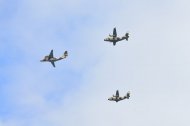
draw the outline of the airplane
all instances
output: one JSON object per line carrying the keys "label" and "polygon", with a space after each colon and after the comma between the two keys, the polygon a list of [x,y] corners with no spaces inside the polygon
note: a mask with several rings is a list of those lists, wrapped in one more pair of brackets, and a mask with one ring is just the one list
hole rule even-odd
{"label": "airplane", "polygon": [[121,37],[117,37],[117,32],[115,27],[113,30],[113,35],[108,34],[110,35],[108,37],[104,39],[104,41],[113,42],[114,47],[116,45],[116,41],[117,42],[121,41],[125,39],[128,41],[129,35],[129,33],[126,33],[125,36]]}
{"label": "airplane", "polygon": [[126,99],[127,98],[128,100],[130,96],[130,92],[127,93],[124,97],[120,97],[119,95],[119,91],[117,89],[116,94],[117,95],[114,95],[107,100],[112,101],[116,101],[116,102]]}
{"label": "airplane", "polygon": [[55,63],[54,62],[61,60],[67,57],[68,56],[68,52],[66,50],[63,55],[64,56],[62,56],[59,58],[55,58],[53,55],[53,51],[52,49],[50,53],[47,57],[46,55],[43,60],[39,60],[42,62],[52,62],[50,63],[54,66],[52,67],[55,67]]}

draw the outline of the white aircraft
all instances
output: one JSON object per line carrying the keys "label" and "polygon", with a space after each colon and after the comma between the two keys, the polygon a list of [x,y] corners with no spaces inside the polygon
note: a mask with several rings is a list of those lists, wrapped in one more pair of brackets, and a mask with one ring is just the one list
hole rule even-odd
{"label": "white aircraft", "polygon": [[113,35],[109,35],[108,37],[104,39],[104,41],[113,42],[113,45],[116,45],[116,42],[118,42],[125,39],[128,41],[129,35],[129,33],[126,33],[125,36],[121,37],[117,37],[117,32],[115,27],[113,30]]}
{"label": "white aircraft", "polygon": [[61,60],[67,57],[68,56],[68,52],[66,50],[63,55],[64,56],[62,56],[59,58],[55,58],[53,55],[53,51],[52,49],[50,53],[47,57],[46,55],[43,60],[40,61],[43,62],[52,62],[50,63],[54,66],[52,67],[55,67],[55,63],[54,62]]}
{"label": "white aircraft", "polygon": [[127,98],[128,100],[130,96],[130,92],[127,93],[124,97],[120,97],[119,95],[119,91],[117,89],[116,94],[117,95],[114,95],[107,100],[113,101],[117,101],[116,102],[126,99]]}

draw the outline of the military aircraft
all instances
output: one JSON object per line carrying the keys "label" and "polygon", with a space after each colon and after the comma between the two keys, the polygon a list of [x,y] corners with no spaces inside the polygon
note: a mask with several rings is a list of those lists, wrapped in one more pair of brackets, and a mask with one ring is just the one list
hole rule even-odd
{"label": "military aircraft", "polygon": [[126,99],[127,98],[128,100],[130,96],[130,92],[127,93],[124,97],[120,97],[119,95],[119,91],[117,89],[116,94],[117,95],[114,95],[107,100],[114,101],[118,102],[118,101]]}
{"label": "military aircraft", "polygon": [[54,66],[52,67],[55,67],[55,63],[54,62],[61,60],[67,57],[68,56],[68,52],[66,50],[63,55],[64,56],[62,56],[59,58],[55,58],[53,55],[53,51],[52,49],[50,53],[47,57],[46,55],[43,60],[39,60],[42,62],[52,62],[50,63]]}
{"label": "military aircraft", "polygon": [[114,47],[116,44],[116,42],[126,39],[128,42],[129,34],[130,33],[126,33],[125,36],[121,37],[117,37],[117,32],[115,27],[113,30],[113,35],[108,34],[110,35],[108,37],[104,39],[104,41],[113,42]]}

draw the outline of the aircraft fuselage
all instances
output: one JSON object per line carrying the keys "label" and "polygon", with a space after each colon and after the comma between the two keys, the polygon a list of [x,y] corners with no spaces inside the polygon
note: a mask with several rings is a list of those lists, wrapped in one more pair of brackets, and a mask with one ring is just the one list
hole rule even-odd
{"label": "aircraft fuselage", "polygon": [[113,42],[113,45],[116,45],[116,41],[117,42],[121,41],[125,39],[128,40],[128,37],[125,36],[121,37],[115,37],[111,35],[108,36],[110,37],[105,38],[104,41]]}
{"label": "aircraft fuselage", "polygon": [[112,101],[114,101],[119,102],[117,101],[123,100],[126,98],[124,97],[112,97],[107,100]]}
{"label": "aircraft fuselage", "polygon": [[104,41],[115,42],[117,42],[125,39],[126,38],[115,37],[111,37],[109,36],[108,38],[104,39]]}
{"label": "aircraft fuselage", "polygon": [[49,58],[48,56],[44,56],[46,57],[42,60],[40,61],[43,62],[54,62],[62,59],[59,58],[59,59],[52,57],[54,58]]}

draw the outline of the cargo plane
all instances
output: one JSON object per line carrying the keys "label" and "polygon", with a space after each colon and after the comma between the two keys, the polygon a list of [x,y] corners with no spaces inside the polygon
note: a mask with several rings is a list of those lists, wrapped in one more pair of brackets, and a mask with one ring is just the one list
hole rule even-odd
{"label": "cargo plane", "polygon": [[116,94],[117,95],[114,95],[107,100],[112,101],[116,101],[117,102],[125,99],[129,99],[130,95],[130,92],[127,93],[124,97],[120,97],[119,95],[119,91],[117,89]]}
{"label": "cargo plane", "polygon": [[53,50],[51,50],[50,54],[46,56],[45,56],[43,60],[39,60],[42,62],[50,62],[53,66],[54,67],[55,67],[55,63],[54,62],[61,60],[67,57],[68,56],[68,52],[66,50],[63,55],[64,56],[62,56],[59,58],[55,58],[53,55]]}
{"label": "cargo plane", "polygon": [[128,41],[129,35],[129,33],[126,33],[125,36],[121,37],[118,37],[117,34],[116,28],[114,28],[113,31],[113,35],[108,34],[110,35],[108,37],[103,40],[105,41],[112,42],[115,47],[116,43],[125,39]]}

